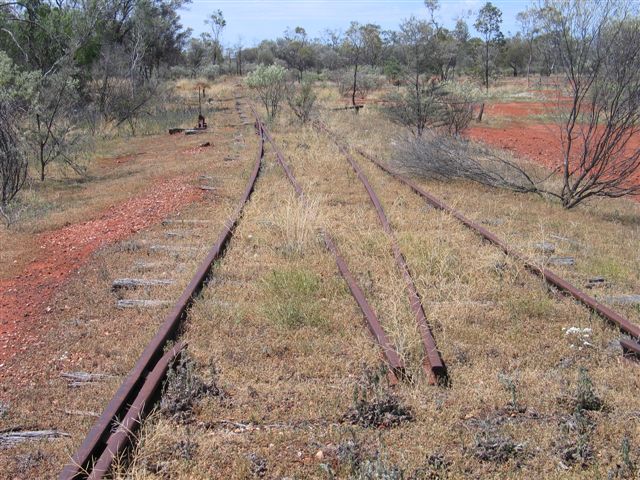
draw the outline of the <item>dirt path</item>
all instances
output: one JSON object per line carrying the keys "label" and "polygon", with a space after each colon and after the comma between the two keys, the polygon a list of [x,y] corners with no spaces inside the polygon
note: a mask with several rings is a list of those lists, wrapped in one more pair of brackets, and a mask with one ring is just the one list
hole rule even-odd
{"label": "dirt path", "polygon": [[52,309],[49,302],[55,292],[85,261],[98,248],[124,239],[138,231],[160,221],[170,213],[185,205],[201,198],[203,192],[190,185],[190,178],[173,178],[158,181],[149,188],[145,194],[132,198],[121,204],[111,206],[94,219],[81,223],[74,224],[39,235],[36,242],[41,250],[22,272],[12,278],[0,280],[0,368],[20,350],[26,348],[36,340],[47,323],[46,316]]}

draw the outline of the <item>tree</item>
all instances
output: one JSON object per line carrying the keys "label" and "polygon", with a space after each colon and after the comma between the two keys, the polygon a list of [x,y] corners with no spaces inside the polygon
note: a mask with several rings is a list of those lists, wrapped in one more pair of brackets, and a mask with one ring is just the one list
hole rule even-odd
{"label": "tree", "polygon": [[265,107],[269,119],[274,119],[278,111],[279,105],[286,92],[286,69],[278,65],[269,65],[271,66],[260,65],[246,77],[247,86],[252,89],[256,90],[259,97]]}
{"label": "tree", "polygon": [[38,76],[37,72],[21,72],[5,52],[0,51],[0,214],[8,224],[11,219],[8,209],[9,204],[13,201],[24,185],[27,177],[28,162],[24,154],[23,143],[17,127],[23,120],[26,109],[34,94],[36,88]]}
{"label": "tree", "polygon": [[214,65],[218,63],[219,60],[222,56],[222,50],[221,46],[220,39],[222,32],[226,26],[226,20],[224,19],[223,12],[219,9],[211,14],[208,19],[204,22],[210,26],[213,44],[213,61]]}
{"label": "tree", "polygon": [[9,225],[11,217],[7,211],[9,204],[16,196],[25,184],[27,174],[28,162],[24,157],[20,148],[19,141],[15,125],[16,116],[11,105],[7,102],[0,102],[0,214]]}
{"label": "tree", "polygon": [[38,93],[32,108],[32,124],[29,130],[29,140],[35,154],[36,162],[40,175],[40,180],[44,182],[47,169],[52,162],[59,161],[70,167],[78,174],[84,173],[82,169],[73,158],[82,136],[77,129],[77,112],[78,98],[73,73],[70,69],[63,69],[42,80]]}
{"label": "tree", "polygon": [[434,102],[438,89],[434,81],[424,79],[423,75],[427,69],[429,57],[429,48],[435,33],[430,23],[411,17],[401,24],[399,33],[397,37],[404,58],[408,65],[409,73],[404,92],[391,95],[385,111],[391,120],[407,127],[417,136],[421,136],[425,128],[433,123],[434,115],[440,106]]}
{"label": "tree", "polygon": [[380,35],[380,26],[371,24],[361,25],[357,22],[351,22],[350,28],[346,31],[342,45],[342,50],[349,63],[354,67],[352,89],[352,106],[356,105],[355,99],[358,86],[358,67],[364,64],[375,64],[380,56],[382,45],[382,41]]}
{"label": "tree", "polygon": [[515,78],[527,64],[527,54],[528,56],[527,46],[520,35],[519,33],[505,41],[502,53],[502,57],[505,65],[511,69]]}
{"label": "tree", "polygon": [[502,21],[502,12],[495,6],[491,2],[487,2],[479,11],[474,27],[481,35],[484,42],[482,56],[484,71],[484,75],[483,82],[488,92],[489,85],[489,78],[491,57],[490,55],[492,47],[503,39],[503,35],[500,29]]}
{"label": "tree", "polygon": [[567,86],[559,94],[559,99],[570,97],[570,107],[566,110],[559,105],[561,116],[562,173],[563,181],[562,190],[557,195],[565,208],[572,208],[591,196],[618,197],[640,192],[636,174],[640,169],[640,149],[631,142],[640,132],[640,23],[637,4],[620,0],[602,0],[595,9],[593,3],[587,0],[548,0],[541,11],[542,29],[548,35],[549,45],[557,57],[564,76],[562,84]]}
{"label": "tree", "polygon": [[278,49],[277,51],[278,57],[285,61],[289,68],[297,70],[298,74],[298,81],[301,83],[304,71],[313,66],[314,62],[314,51],[309,42],[305,29],[301,27],[296,27],[294,31],[287,30],[283,38],[277,40]]}
{"label": "tree", "polygon": [[533,59],[534,43],[534,39],[539,32],[538,19],[538,14],[537,10],[531,8],[518,13],[516,18],[521,27],[521,33],[527,47],[527,65],[526,69],[527,83],[528,87],[530,84],[530,72]]}

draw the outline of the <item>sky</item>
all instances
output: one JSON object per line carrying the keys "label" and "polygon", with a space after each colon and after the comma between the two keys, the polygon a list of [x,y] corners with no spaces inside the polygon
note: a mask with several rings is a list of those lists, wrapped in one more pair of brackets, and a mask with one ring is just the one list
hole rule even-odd
{"label": "sky", "polygon": [[[320,37],[326,29],[345,31],[353,19],[361,23],[372,23],[380,25],[384,29],[396,29],[402,20],[414,15],[427,20],[428,14],[422,0],[235,0],[193,0],[180,12],[183,25],[192,29],[195,37],[209,28],[204,22],[207,16],[218,9],[222,10],[227,25],[223,32],[222,41],[223,45],[234,45],[240,41],[245,47],[257,45],[262,39],[274,39],[282,35],[286,28],[303,27],[312,38]],[[436,16],[439,21],[447,27],[453,27],[456,17],[465,17],[472,34],[476,13],[484,4],[485,0],[440,0],[441,7]],[[506,34],[519,31],[515,15],[531,4],[531,0],[495,0],[491,1],[503,12],[502,32]]]}

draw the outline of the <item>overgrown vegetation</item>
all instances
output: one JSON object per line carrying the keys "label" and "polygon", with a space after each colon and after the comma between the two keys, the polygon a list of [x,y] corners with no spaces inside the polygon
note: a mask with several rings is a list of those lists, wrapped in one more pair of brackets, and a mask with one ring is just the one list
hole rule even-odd
{"label": "overgrown vegetation", "polygon": [[187,422],[192,414],[193,410],[197,403],[205,398],[214,396],[219,397],[224,396],[224,392],[216,385],[217,373],[214,367],[210,367],[210,379],[206,381],[198,375],[196,362],[187,353],[183,353],[175,366],[168,371],[166,379],[164,383],[160,405],[161,412],[167,416],[179,422]]}
{"label": "overgrown vegetation", "polygon": [[287,86],[286,79],[286,71],[283,67],[276,65],[264,66],[266,65],[260,65],[246,77],[246,83],[249,88],[256,90],[257,94],[264,106],[269,119],[273,120],[276,116],[281,102],[285,95]]}
{"label": "overgrown vegetation", "polygon": [[413,420],[413,415],[409,408],[401,404],[400,400],[385,387],[384,381],[386,377],[386,368],[382,367],[376,370],[365,370],[360,382],[354,386],[353,406],[344,416],[344,420],[352,424],[367,428],[390,428],[409,421]]}
{"label": "overgrown vegetation", "polygon": [[324,325],[326,321],[321,312],[317,301],[317,297],[321,287],[320,279],[311,272],[301,269],[275,270],[263,281],[270,299],[269,303],[265,311],[266,316],[275,324],[288,328],[299,328],[304,326],[317,327]]}
{"label": "overgrown vegetation", "polygon": [[312,82],[308,81],[303,81],[299,87],[292,85],[288,96],[288,104],[295,114],[301,121],[302,123],[306,123],[311,119],[315,109],[315,104],[317,99],[317,95],[314,91]]}

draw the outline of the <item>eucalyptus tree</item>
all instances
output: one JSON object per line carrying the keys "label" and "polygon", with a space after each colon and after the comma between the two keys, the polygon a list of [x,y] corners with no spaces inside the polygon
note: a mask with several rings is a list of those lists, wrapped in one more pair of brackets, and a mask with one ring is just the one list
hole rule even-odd
{"label": "eucalyptus tree", "polygon": [[353,79],[351,93],[352,105],[356,105],[355,99],[358,86],[358,69],[363,65],[374,65],[378,63],[382,50],[382,43],[380,26],[372,24],[361,25],[357,22],[352,22],[342,39],[341,50],[349,65],[353,67]]}
{"label": "eucalyptus tree", "polygon": [[217,64],[222,57],[222,48],[220,40],[223,31],[227,24],[222,11],[218,9],[209,16],[204,22],[211,28],[211,38],[213,45],[213,65]]}
{"label": "eucalyptus tree", "polygon": [[483,82],[488,92],[489,84],[490,69],[494,47],[500,44],[504,37],[500,29],[502,22],[502,13],[498,7],[494,6],[491,2],[487,2],[480,10],[473,27],[481,34],[483,42],[482,56],[483,66]]}

